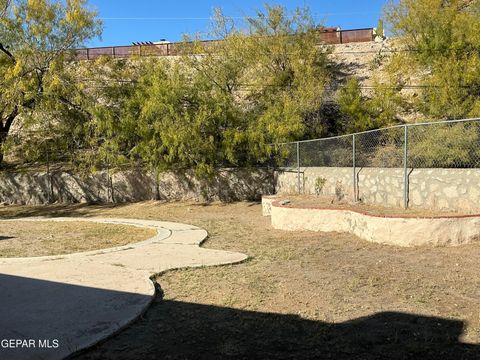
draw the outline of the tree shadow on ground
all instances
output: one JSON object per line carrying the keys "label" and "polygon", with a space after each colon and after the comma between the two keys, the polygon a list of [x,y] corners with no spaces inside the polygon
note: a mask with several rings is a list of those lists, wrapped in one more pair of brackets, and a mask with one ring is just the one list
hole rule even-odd
{"label": "tree shadow on ground", "polygon": [[[121,208],[130,206],[134,203],[121,203],[99,204],[84,204],[61,204],[30,206],[32,207],[25,206],[17,207],[13,206],[0,207],[0,219],[14,219],[28,217],[48,217],[52,218],[59,217],[78,217],[76,216],[89,217],[102,216],[105,211],[113,209],[121,209]],[[189,203],[189,207],[208,207],[212,206],[212,202],[203,201]],[[178,203],[175,201],[159,201],[155,204],[159,206],[166,204]],[[248,203],[248,206],[253,206],[261,204],[261,201],[246,201],[243,203]],[[223,206],[227,206],[232,203],[220,203]],[[215,205],[220,204],[215,202]]]}
{"label": "tree shadow on ground", "polygon": [[0,207],[0,218],[7,219],[11,219],[27,217],[49,217],[53,218],[58,217],[70,217],[79,216],[92,217],[103,211],[111,209],[124,207],[132,204],[122,203],[118,203],[114,204],[65,204],[43,205],[28,207],[23,206],[18,208],[11,206],[4,207],[4,212]]}
{"label": "tree shadow on ground", "polygon": [[[383,312],[337,324],[304,319],[296,315],[268,313],[168,300],[164,300],[160,289],[152,305],[142,317],[117,335],[89,350],[71,357],[75,359],[282,359],[453,359],[480,359],[480,346],[464,344],[460,340],[464,327],[463,321],[395,312]],[[0,359],[59,359],[74,351],[90,345],[91,341],[108,335],[127,324],[150,303],[150,297],[145,295],[0,274],[0,339],[59,339],[60,348],[26,348],[8,349],[0,347]]]}
{"label": "tree shadow on ground", "polygon": [[395,312],[383,312],[341,323],[335,324],[303,319],[298,316],[256,312],[175,301],[166,301],[159,295],[143,319],[113,338],[87,352],[77,355],[75,359],[268,359],[452,359],[480,359],[480,346],[461,343],[459,339],[463,331],[464,325],[462,321]]}

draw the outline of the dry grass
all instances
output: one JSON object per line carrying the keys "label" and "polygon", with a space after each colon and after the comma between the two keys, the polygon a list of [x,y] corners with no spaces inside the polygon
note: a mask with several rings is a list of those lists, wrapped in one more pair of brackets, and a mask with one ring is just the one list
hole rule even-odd
{"label": "dry grass", "polygon": [[[370,243],[348,234],[298,232],[292,233],[271,229],[268,218],[261,217],[261,205],[250,203],[200,205],[196,204],[151,202],[117,207],[65,207],[0,209],[0,215],[9,216],[21,214],[94,215],[160,219],[189,223],[205,228],[211,236],[204,247],[242,252],[251,256],[251,260],[240,265],[169,272],[157,279],[164,295],[158,297],[143,319],[105,343],[80,357],[88,359],[169,358],[331,358],[339,359],[480,358],[478,347],[466,350],[456,342],[459,335],[464,342],[480,343],[480,243],[451,248],[401,248]],[[385,312],[391,312],[413,315],[389,315]]]}
{"label": "dry grass", "polygon": [[26,257],[56,255],[60,255],[79,252],[102,249],[124,245],[145,240],[155,235],[155,230],[123,225],[101,224],[90,222],[53,222],[9,221],[0,223],[0,257]]}
{"label": "dry grass", "polygon": [[371,215],[376,216],[409,217],[422,217],[459,216],[468,215],[468,213],[457,211],[437,210],[433,210],[413,208],[406,209],[395,207],[388,207],[371,204],[365,204],[360,202],[354,203],[349,199],[345,199],[338,201],[335,196],[298,195],[284,195],[277,198],[280,200],[288,200],[291,202],[285,206],[290,207],[313,208],[331,208],[348,210],[352,210]]}

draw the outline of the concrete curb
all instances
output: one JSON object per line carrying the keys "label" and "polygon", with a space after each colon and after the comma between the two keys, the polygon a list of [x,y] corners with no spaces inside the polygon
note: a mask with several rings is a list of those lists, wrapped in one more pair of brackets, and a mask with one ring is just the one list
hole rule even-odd
{"label": "concrete curb", "polygon": [[171,230],[160,226],[143,226],[138,223],[138,220],[126,219],[116,219],[108,220],[100,218],[58,218],[37,217],[33,218],[25,218],[2,220],[0,221],[9,222],[21,221],[42,222],[46,222],[50,221],[55,222],[65,222],[69,221],[82,222],[91,222],[103,224],[122,225],[126,225],[153,229],[157,231],[157,234],[153,237],[146,240],[121,246],[82,252],[79,252],[67,254],[46,256],[26,257],[0,258],[0,264],[4,261],[14,262],[17,261],[23,261],[28,262],[40,260],[48,261],[49,260],[55,260],[59,258],[94,255],[136,248],[169,238],[172,234]]}

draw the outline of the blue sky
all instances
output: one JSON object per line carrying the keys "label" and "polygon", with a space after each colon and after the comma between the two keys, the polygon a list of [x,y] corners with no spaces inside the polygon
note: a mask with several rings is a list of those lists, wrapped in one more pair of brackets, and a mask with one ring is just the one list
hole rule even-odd
{"label": "blue sky", "polygon": [[[240,17],[253,15],[256,9],[262,9],[264,2],[251,0],[234,1],[213,0],[188,0],[166,1],[140,0],[90,0],[88,4],[98,10],[104,23],[104,31],[102,39],[94,39],[86,45],[91,46],[128,45],[135,41],[157,41],[164,38],[170,41],[179,41],[184,33],[192,34],[199,32],[204,33],[208,31],[209,19],[215,7],[221,7],[226,15],[234,17]],[[289,10],[306,5],[310,8],[315,20],[328,26],[339,26],[344,29],[371,27],[375,27],[387,0],[332,0],[328,1],[320,0],[286,0],[282,1],[267,1],[271,4],[279,4],[284,6]]]}

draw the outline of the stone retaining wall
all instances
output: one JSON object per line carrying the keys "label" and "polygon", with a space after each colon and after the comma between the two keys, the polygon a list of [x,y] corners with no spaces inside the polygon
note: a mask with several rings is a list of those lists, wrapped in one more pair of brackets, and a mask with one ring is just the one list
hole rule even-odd
{"label": "stone retaining wall", "polygon": [[[449,210],[470,213],[480,213],[480,169],[409,169],[409,207],[438,210]],[[358,199],[367,204],[374,204],[392,207],[403,207],[403,182],[404,174],[403,169],[395,168],[361,168],[357,170],[358,186]],[[301,168],[301,180],[302,192],[306,194],[320,194],[353,201],[353,168],[317,167]],[[276,171],[276,192],[280,194],[296,193],[298,181],[297,172]]]}
{"label": "stone retaining wall", "polygon": [[83,202],[87,203],[128,202],[142,201],[155,199],[162,200],[229,201],[252,200],[259,200],[262,194],[272,194],[274,189],[273,172],[269,170],[259,169],[252,171],[237,169],[225,169],[219,171],[212,179],[206,180],[197,178],[191,171],[182,173],[162,173],[157,184],[153,175],[143,171],[126,171],[114,173],[110,176],[104,171],[91,175],[83,176],[69,172],[54,172],[49,175],[44,172],[0,172],[0,202],[8,204],[36,205],[50,202],[69,203]]}

